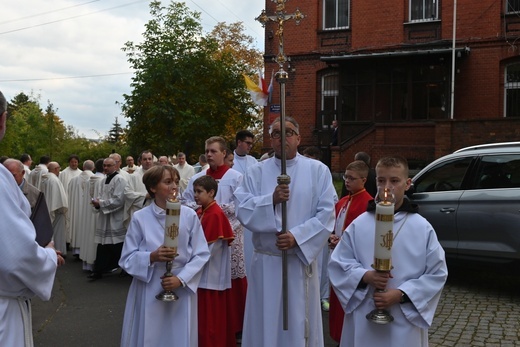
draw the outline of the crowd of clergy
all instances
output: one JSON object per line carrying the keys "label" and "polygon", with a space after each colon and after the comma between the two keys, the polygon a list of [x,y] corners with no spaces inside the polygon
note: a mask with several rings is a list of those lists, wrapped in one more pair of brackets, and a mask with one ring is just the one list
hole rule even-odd
{"label": "crowd of clergy", "polygon": [[[267,160],[259,160],[249,155],[255,136],[247,130],[236,133],[235,148],[232,152],[223,138],[215,136],[205,140],[205,152],[192,167],[182,151],[171,156],[157,155],[146,149],[135,158],[112,153],[105,158],[81,161],[77,155],[70,155],[66,168],[44,155],[33,169],[31,155],[25,154],[19,159],[7,159],[2,163],[12,174],[33,208],[40,191],[44,194],[58,256],[80,260],[90,282],[98,281],[120,269],[119,276],[133,276],[125,310],[121,346],[164,346],[175,341],[176,346],[233,347],[239,344],[249,347],[286,346],[323,347],[322,310],[328,311],[330,302],[330,335],[341,346],[427,346],[428,332],[447,274],[443,251],[431,227],[403,195],[410,185],[407,163],[399,157],[378,163],[375,171],[369,167],[369,156],[363,153],[347,166],[344,176],[345,196],[338,198],[329,168],[320,161],[318,152],[309,147],[303,154],[297,153],[300,139],[298,122],[289,117],[285,126],[285,138],[287,142],[287,173],[291,178],[290,183],[277,183],[280,172],[281,125],[278,119],[270,127],[271,144],[274,152]],[[401,234],[393,243],[404,257],[396,262],[395,271],[383,274],[371,269],[374,220],[373,208],[376,185],[393,185],[399,204],[395,218]],[[172,191],[176,193],[182,204],[180,215],[179,243],[176,253],[163,245],[166,198]],[[364,317],[375,307],[388,309],[397,321],[387,325],[373,324]],[[282,254],[285,250],[288,267],[288,297],[282,298]],[[174,304],[164,303],[154,297],[162,290],[175,290],[180,299]],[[288,329],[282,329],[283,299],[288,301]],[[286,204],[288,233],[282,233],[282,202]],[[166,261],[173,261],[173,278],[164,277]]]}

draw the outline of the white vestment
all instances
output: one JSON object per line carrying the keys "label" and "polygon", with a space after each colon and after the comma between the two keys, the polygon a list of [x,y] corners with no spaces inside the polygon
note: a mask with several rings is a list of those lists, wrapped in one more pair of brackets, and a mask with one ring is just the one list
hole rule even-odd
{"label": "white vestment", "polygon": [[374,288],[370,285],[360,286],[363,275],[372,268],[374,261],[375,217],[373,212],[365,212],[353,221],[347,228],[332,254],[329,264],[329,277],[345,313],[341,343],[342,347],[360,347],[364,346],[383,347],[411,347],[428,346],[428,329],[432,322],[442,289],[447,277],[447,270],[444,252],[431,225],[420,214],[408,212],[398,212],[394,218],[392,254],[392,275],[386,289],[400,289],[410,298],[411,302],[390,306],[389,311],[394,318],[393,322],[386,325],[376,324],[367,320],[366,315],[376,308],[373,301]]}
{"label": "white vestment", "polygon": [[173,290],[180,297],[176,302],[168,303],[160,301],[154,297],[162,291],[161,278],[165,272],[165,262],[158,262],[150,264],[150,254],[163,244],[164,237],[165,212],[153,203],[144,209],[137,211],[131,221],[124,244],[119,265],[134,278],[129,290],[125,310],[121,341],[121,346],[127,347],[138,346],[181,346],[198,347],[197,312],[197,297],[196,293],[203,267],[209,259],[209,251],[200,222],[195,212],[185,206],[181,207],[177,254],[179,255],[174,259],[172,273],[180,278],[187,285]]}
{"label": "white vestment", "polygon": [[282,253],[276,246],[277,234],[282,228],[281,204],[273,205],[273,193],[281,171],[279,158],[270,158],[249,169],[241,185],[235,193],[238,218],[244,227],[251,231],[255,251],[252,258],[251,271],[248,275],[248,286],[242,343],[244,347],[268,346],[315,347],[323,346],[323,332],[316,261],[334,226],[334,197],[335,193],[329,169],[321,162],[298,155],[287,162],[287,173],[291,178],[290,187],[290,197],[287,203],[287,228],[294,236],[297,246],[287,251],[288,267],[288,330],[283,331],[282,288]]}
{"label": "white vestment", "polygon": [[80,175],[82,171],[83,170],[78,169],[74,170],[69,167],[67,167],[67,168],[61,171],[58,177],[63,186],[67,189],[69,183],[71,179]]}
{"label": "white vestment", "polygon": [[194,167],[186,163],[182,166],[180,166],[180,164],[173,165],[174,169],[175,167],[179,173],[180,176],[180,180],[179,185],[182,189],[183,191],[187,189],[188,183],[191,178],[195,173]]}
{"label": "white vestment", "polygon": [[128,182],[124,192],[125,198],[124,216],[125,226],[129,225],[132,215],[137,211],[150,204],[152,199],[145,199],[148,193],[145,185],[142,180],[143,178],[144,172],[142,168],[138,168],[132,175],[127,175],[127,180]]}
{"label": "white vestment", "polygon": [[[85,228],[86,232],[80,246],[80,259],[91,266],[94,264],[96,257],[97,245],[95,242],[95,234],[97,222],[98,214],[99,211],[95,209],[91,204],[89,212],[92,214],[92,219],[85,221]],[[102,187],[100,183],[105,179],[104,175],[100,173],[97,173],[89,178],[89,197],[90,199],[99,197],[99,191]]]}
{"label": "white vestment", "polygon": [[[252,240],[252,233],[246,229],[243,229],[243,244],[245,267],[245,272],[248,273],[251,271],[250,266],[254,250]],[[238,155],[235,150],[234,155],[234,164],[233,169],[234,169],[245,175],[247,171],[248,167],[256,165],[259,161],[252,156],[248,155],[242,156]]]}
{"label": "white vestment", "polygon": [[[236,188],[240,185],[242,181],[243,175],[237,171],[232,169],[228,169],[225,173],[222,178],[218,180],[218,190],[215,199],[219,205],[222,207],[227,204],[234,204],[234,198],[233,194]],[[193,208],[197,206],[194,199],[193,182],[198,178],[207,174],[205,170],[193,175],[188,184],[187,189],[183,193],[182,197],[183,203]]]}
{"label": "white vestment", "polygon": [[76,249],[76,254],[78,254],[78,249],[80,249],[85,239],[85,235],[89,232],[88,228],[92,226],[92,220],[94,219],[94,215],[92,212],[91,200],[89,187],[90,177],[94,175],[89,169],[81,172],[78,176],[72,178],[69,182],[67,193],[68,193],[69,205],[69,229],[71,238],[70,245],[71,248]]}
{"label": "white vestment", "polygon": [[43,300],[50,299],[57,263],[56,253],[53,249],[40,247],[35,241],[36,233],[33,225],[29,218],[30,212],[29,203],[16,183],[12,175],[4,166],[0,164],[0,220],[2,224],[0,228],[0,334],[0,346],[32,346],[32,328],[30,310],[30,299],[36,295]]}
{"label": "white vestment", "polygon": [[48,173],[43,175],[41,180],[40,189],[44,194],[53,227],[53,239],[55,244],[55,248],[60,251],[65,255],[67,254],[67,250],[66,245],[67,241],[66,228],[66,214],[68,210],[68,199],[64,188],[57,176],[52,173]]}
{"label": "white vestment", "polygon": [[40,184],[43,173],[44,174],[48,173],[47,165],[43,164],[38,164],[31,172],[29,175],[29,179],[28,182],[40,190],[41,190]]}
{"label": "white vestment", "polygon": [[127,182],[120,174],[115,174],[107,185],[105,184],[106,178],[98,182],[99,188],[99,192],[100,206],[96,226],[95,242],[103,245],[108,244],[115,244],[124,242],[126,231],[124,224],[124,192]]}

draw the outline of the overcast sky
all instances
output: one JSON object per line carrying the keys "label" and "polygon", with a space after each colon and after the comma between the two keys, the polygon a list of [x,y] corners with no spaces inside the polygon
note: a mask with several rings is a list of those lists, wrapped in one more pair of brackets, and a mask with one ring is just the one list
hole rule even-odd
{"label": "overcast sky", "polygon": [[[121,124],[127,125],[116,102],[123,102],[122,94],[129,93],[132,71],[121,49],[126,41],[141,42],[145,23],[150,20],[149,0],[55,0],[51,1],[31,0],[8,0],[3,3],[0,24],[0,89],[9,101],[20,92],[39,96],[41,106],[45,110],[48,99],[58,111],[58,115],[67,125],[71,125],[81,134],[91,139],[106,135],[117,117]],[[205,32],[210,32],[218,22],[243,22],[247,33],[256,40],[255,46],[263,52],[263,27],[254,20],[265,6],[264,0],[186,0],[186,4],[193,10],[201,13],[202,25]],[[162,1],[162,5],[168,5],[168,1]]]}

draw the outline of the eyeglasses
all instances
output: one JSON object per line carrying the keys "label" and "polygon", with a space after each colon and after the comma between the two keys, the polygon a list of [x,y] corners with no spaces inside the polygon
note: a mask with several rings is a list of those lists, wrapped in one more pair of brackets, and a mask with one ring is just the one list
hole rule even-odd
{"label": "eyeglasses", "polygon": [[349,181],[351,182],[359,179],[363,179],[363,177],[357,177],[347,176],[343,175],[342,177],[344,181]]}
{"label": "eyeglasses", "polygon": [[[286,129],[285,132],[285,137],[289,138],[295,135],[297,135],[299,134],[295,131],[291,129]],[[279,139],[281,137],[281,133],[279,130],[275,130],[270,134],[271,138],[275,139]]]}
{"label": "eyeglasses", "polygon": [[241,141],[247,144],[249,146],[253,146],[254,143],[251,141]]}

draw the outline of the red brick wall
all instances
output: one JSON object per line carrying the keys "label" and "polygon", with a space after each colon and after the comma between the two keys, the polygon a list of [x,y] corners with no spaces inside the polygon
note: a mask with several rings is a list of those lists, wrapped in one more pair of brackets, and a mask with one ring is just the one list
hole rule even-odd
{"label": "red brick wall", "polygon": [[[503,119],[504,98],[503,71],[505,63],[517,58],[520,51],[520,30],[508,29],[507,23],[517,21],[520,29],[520,20],[513,16],[503,16],[503,1],[485,0],[458,0],[457,13],[457,47],[467,46],[472,50],[468,56],[457,59],[455,82],[455,120],[420,123],[379,124],[351,141],[331,150],[331,168],[333,172],[342,172],[357,151],[366,151],[372,156],[373,164],[384,155],[399,154],[413,161],[426,163],[462,147],[480,143],[520,140],[520,119]],[[400,46],[415,43],[406,36],[412,30],[418,28],[437,31],[439,36],[430,40],[433,48],[439,39],[446,41],[444,47],[451,46],[453,18],[453,0],[440,0],[440,22],[413,24],[408,23],[408,1],[363,1],[351,0],[351,26],[348,30],[322,31],[322,1],[308,0],[297,1],[291,0],[286,3],[286,13],[293,13],[298,7],[306,16],[298,27],[292,19],[284,24],[284,47],[286,55],[291,57],[290,68],[286,63],[284,69],[289,72],[289,79],[286,84],[286,115],[295,117],[299,121],[302,138],[301,147],[316,145],[316,119],[321,106],[319,73],[328,66],[319,60],[321,55],[341,55],[355,52],[359,50],[371,51],[396,50]],[[277,23],[270,22],[266,26],[265,54],[266,76],[270,78],[271,70],[278,71],[279,66],[271,61],[278,51]],[[270,143],[267,131],[269,124],[269,108],[266,108],[264,142],[266,148]],[[269,0],[265,0],[267,14],[274,14],[276,4]],[[280,104],[278,83],[275,83],[272,104]],[[416,40],[422,44],[417,49],[429,49],[429,38]]]}

